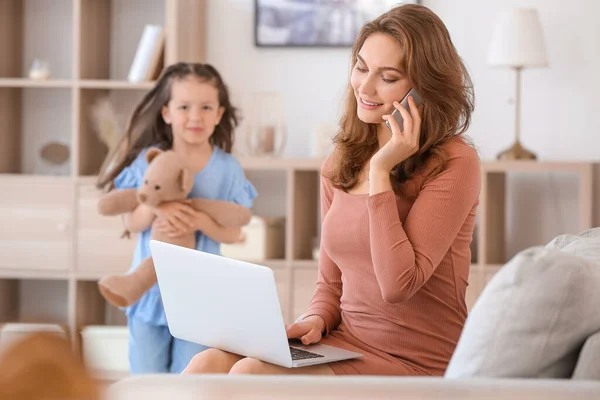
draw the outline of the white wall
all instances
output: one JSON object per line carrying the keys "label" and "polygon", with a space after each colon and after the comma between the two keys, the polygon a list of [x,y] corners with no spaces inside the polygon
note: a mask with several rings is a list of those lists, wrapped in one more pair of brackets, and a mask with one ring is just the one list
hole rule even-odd
{"label": "white wall", "polygon": [[336,124],[348,78],[350,48],[309,49],[305,48],[286,49],[282,48],[259,48],[254,46],[254,29],[253,0],[208,0],[208,39],[207,58],[222,74],[231,88],[234,97],[240,105],[245,104],[247,94],[258,91],[279,91],[283,97],[285,118],[288,124],[289,139],[284,154],[291,156],[309,156],[309,139],[311,130],[319,124],[328,123]]}
{"label": "white wall", "polygon": [[[425,0],[424,4],[438,14],[446,23],[456,46],[469,68],[476,89],[476,109],[469,133],[474,139],[483,159],[492,159],[513,141],[514,108],[510,101],[514,93],[514,75],[508,70],[488,68],[485,61],[496,15],[503,7],[522,6],[538,8],[545,33],[550,64],[550,68],[524,71],[522,79],[522,140],[525,146],[535,151],[541,160],[596,160],[600,151],[598,136],[600,131],[595,108],[600,105],[600,77],[595,76],[600,64],[597,48],[600,34],[596,19],[600,11],[600,3],[595,0],[573,0],[567,3],[547,0]],[[220,69],[237,96],[257,90],[280,90],[284,97],[290,138],[285,154],[289,156],[309,156],[307,139],[315,126],[323,122],[337,123],[349,67],[349,49],[259,49],[254,46],[253,31],[253,0],[210,0],[208,24],[208,60]],[[577,232],[577,199],[572,194],[577,188],[577,182],[569,175],[525,175],[510,178],[509,190],[508,255],[526,246],[545,242],[561,232]]]}
{"label": "white wall", "polygon": [[525,146],[535,151],[541,159],[556,160],[594,160],[598,158],[599,148],[600,120],[593,118],[600,103],[600,78],[596,76],[600,68],[600,57],[598,53],[598,43],[600,39],[600,27],[596,20],[600,10],[600,2],[593,0],[572,0],[568,2],[545,0],[425,0],[425,4],[433,10],[443,19],[450,31],[455,44],[471,71],[477,95],[476,111],[470,133],[475,138],[484,158],[493,158],[501,150],[511,144],[513,130],[514,106],[507,101],[514,95],[514,73],[509,70],[489,68],[486,64],[487,51],[497,13],[507,7],[537,7],[544,31],[550,67],[542,69],[525,69],[522,76],[522,141]]}

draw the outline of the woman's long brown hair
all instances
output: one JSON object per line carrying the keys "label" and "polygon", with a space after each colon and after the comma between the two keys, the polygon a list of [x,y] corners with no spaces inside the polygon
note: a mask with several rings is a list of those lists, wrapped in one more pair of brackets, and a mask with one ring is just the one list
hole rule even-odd
{"label": "woman's long brown hair", "polygon": [[[439,161],[430,173],[435,174],[444,168],[447,157],[442,145],[455,136],[463,134],[469,126],[474,103],[474,97],[472,85],[468,72],[452,42],[448,31],[440,18],[427,8],[420,5],[405,4],[397,7],[364,25],[352,49],[352,69],[356,62],[358,53],[369,36],[376,33],[383,33],[391,36],[398,42],[403,52],[401,68],[414,89],[420,94],[424,102],[422,116],[419,152],[396,166],[391,173],[392,186],[396,193],[401,193],[401,186],[431,157],[436,157]],[[330,172],[331,183],[339,189],[347,191],[357,184],[361,171],[379,147],[377,136],[377,124],[366,124],[357,117],[357,104],[353,89],[349,84],[344,113],[341,119],[340,130],[334,139],[335,147],[335,161]]]}
{"label": "woman's long brown hair", "polygon": [[101,189],[108,185],[112,187],[113,181],[123,169],[130,165],[145,148],[156,146],[163,149],[171,149],[173,142],[172,127],[164,122],[161,112],[163,106],[167,105],[170,99],[172,82],[192,76],[212,84],[218,90],[219,106],[224,108],[224,113],[210,140],[211,144],[220,148],[230,154],[233,144],[233,131],[238,122],[237,109],[231,104],[227,87],[217,70],[209,64],[191,63],[180,62],[169,66],[164,70],[153,88],[143,98],[132,113],[125,132],[117,146],[121,151],[120,158],[117,159],[115,167],[106,175],[100,177],[96,186]]}

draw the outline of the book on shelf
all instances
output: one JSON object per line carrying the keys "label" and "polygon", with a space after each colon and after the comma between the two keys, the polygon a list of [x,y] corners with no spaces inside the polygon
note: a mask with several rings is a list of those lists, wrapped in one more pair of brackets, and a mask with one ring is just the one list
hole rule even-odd
{"label": "book on shelf", "polygon": [[128,81],[133,83],[147,81],[154,79],[161,65],[161,60],[163,52],[165,39],[165,31],[163,27],[159,25],[148,24],[144,28],[132,63],[128,75]]}

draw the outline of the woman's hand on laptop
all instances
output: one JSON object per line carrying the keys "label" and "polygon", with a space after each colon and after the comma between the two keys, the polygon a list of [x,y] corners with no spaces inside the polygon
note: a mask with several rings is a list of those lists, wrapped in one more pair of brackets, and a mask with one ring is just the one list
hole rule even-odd
{"label": "woman's hand on laptop", "polygon": [[323,318],[316,315],[312,315],[292,324],[288,325],[286,329],[288,338],[293,339],[300,339],[304,345],[307,345],[319,342],[322,338],[322,334],[325,329],[325,322]]}

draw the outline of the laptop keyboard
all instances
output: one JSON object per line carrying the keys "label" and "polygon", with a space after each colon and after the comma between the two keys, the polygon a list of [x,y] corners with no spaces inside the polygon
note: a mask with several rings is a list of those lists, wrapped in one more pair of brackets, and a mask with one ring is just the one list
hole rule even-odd
{"label": "laptop keyboard", "polygon": [[319,354],[303,350],[293,347],[290,346],[291,355],[293,361],[320,358],[324,357],[324,355]]}

